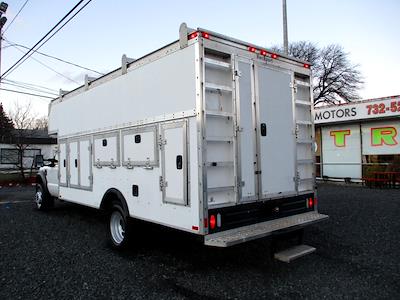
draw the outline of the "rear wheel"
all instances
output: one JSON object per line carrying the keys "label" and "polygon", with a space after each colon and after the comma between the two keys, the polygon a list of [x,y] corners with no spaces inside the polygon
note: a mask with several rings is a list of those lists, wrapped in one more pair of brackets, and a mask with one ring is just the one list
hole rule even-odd
{"label": "rear wheel", "polygon": [[36,189],[35,196],[34,200],[36,208],[43,211],[51,209],[54,205],[54,200],[48,192],[46,192],[42,184],[40,183],[36,185]]}
{"label": "rear wheel", "polygon": [[132,229],[131,230],[131,225],[128,214],[122,207],[119,203],[113,203],[110,215],[109,224],[109,236],[112,247],[116,249],[121,249],[126,247],[130,237]]}

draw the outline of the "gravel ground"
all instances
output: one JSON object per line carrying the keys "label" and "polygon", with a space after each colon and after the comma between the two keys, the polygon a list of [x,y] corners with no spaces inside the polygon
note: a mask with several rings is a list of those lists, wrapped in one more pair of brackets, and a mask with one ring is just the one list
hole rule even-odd
{"label": "gravel ground", "polygon": [[307,228],[305,235],[305,243],[317,247],[317,252],[287,264],[271,259],[271,241],[267,239],[256,241],[226,249],[208,248],[191,235],[156,226],[140,224],[140,234],[131,248],[121,253],[111,250],[106,241],[105,216],[98,211],[73,204],[61,203],[51,212],[44,213],[33,210],[33,204],[27,201],[33,197],[33,188],[0,188],[0,299],[56,298],[61,299],[81,298],[182,299],[227,298],[254,299],[267,298],[290,299],[352,298],[369,299],[400,299],[400,190],[385,190],[327,184],[320,184],[319,189],[319,210],[330,215],[329,221]]}

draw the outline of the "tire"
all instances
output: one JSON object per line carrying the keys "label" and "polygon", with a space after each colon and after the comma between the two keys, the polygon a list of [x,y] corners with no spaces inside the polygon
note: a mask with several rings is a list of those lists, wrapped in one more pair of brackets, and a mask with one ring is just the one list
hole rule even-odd
{"label": "tire", "polygon": [[123,208],[119,202],[114,202],[110,211],[108,229],[110,243],[113,248],[118,250],[126,248],[132,234],[132,228],[131,221],[128,214]]}
{"label": "tire", "polygon": [[36,209],[42,211],[46,211],[54,207],[54,200],[51,196],[44,188],[42,184],[43,183],[40,183],[36,185],[35,199],[34,197],[34,200]]}

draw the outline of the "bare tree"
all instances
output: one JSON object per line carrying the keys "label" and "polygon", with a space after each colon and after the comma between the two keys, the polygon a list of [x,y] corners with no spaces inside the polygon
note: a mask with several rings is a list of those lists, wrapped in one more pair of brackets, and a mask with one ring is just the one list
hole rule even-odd
{"label": "bare tree", "polygon": [[34,121],[34,129],[41,130],[46,130],[47,132],[48,126],[48,118],[45,116],[38,118]]}
{"label": "bare tree", "polygon": [[[14,125],[14,129],[12,133],[12,143],[17,151],[17,159],[13,161],[20,173],[21,177],[25,182],[25,171],[26,167],[24,164],[24,153],[29,150],[30,144],[30,138],[35,138],[37,130],[33,130],[35,127],[36,115],[31,112],[31,102],[25,105],[15,102],[13,109],[8,113]],[[33,161],[30,167],[31,168],[33,167]]]}
{"label": "bare tree", "polygon": [[[351,64],[348,53],[346,53],[340,45],[329,45],[323,48],[319,48],[315,43],[304,41],[294,42],[289,45],[289,55],[299,59],[307,61],[312,65],[311,68],[313,72],[313,90],[314,104],[327,103],[337,103],[350,102],[359,98],[358,92],[363,84],[363,79],[357,65]],[[273,50],[281,52],[283,47],[275,46]]]}

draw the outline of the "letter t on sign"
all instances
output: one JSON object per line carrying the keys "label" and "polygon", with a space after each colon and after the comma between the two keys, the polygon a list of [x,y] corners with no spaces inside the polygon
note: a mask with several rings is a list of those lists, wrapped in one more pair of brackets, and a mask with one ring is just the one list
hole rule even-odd
{"label": "letter t on sign", "polygon": [[334,137],[334,143],[336,147],[345,147],[346,145],[346,136],[351,134],[351,131],[349,130],[339,130],[335,131],[331,131],[329,135]]}

